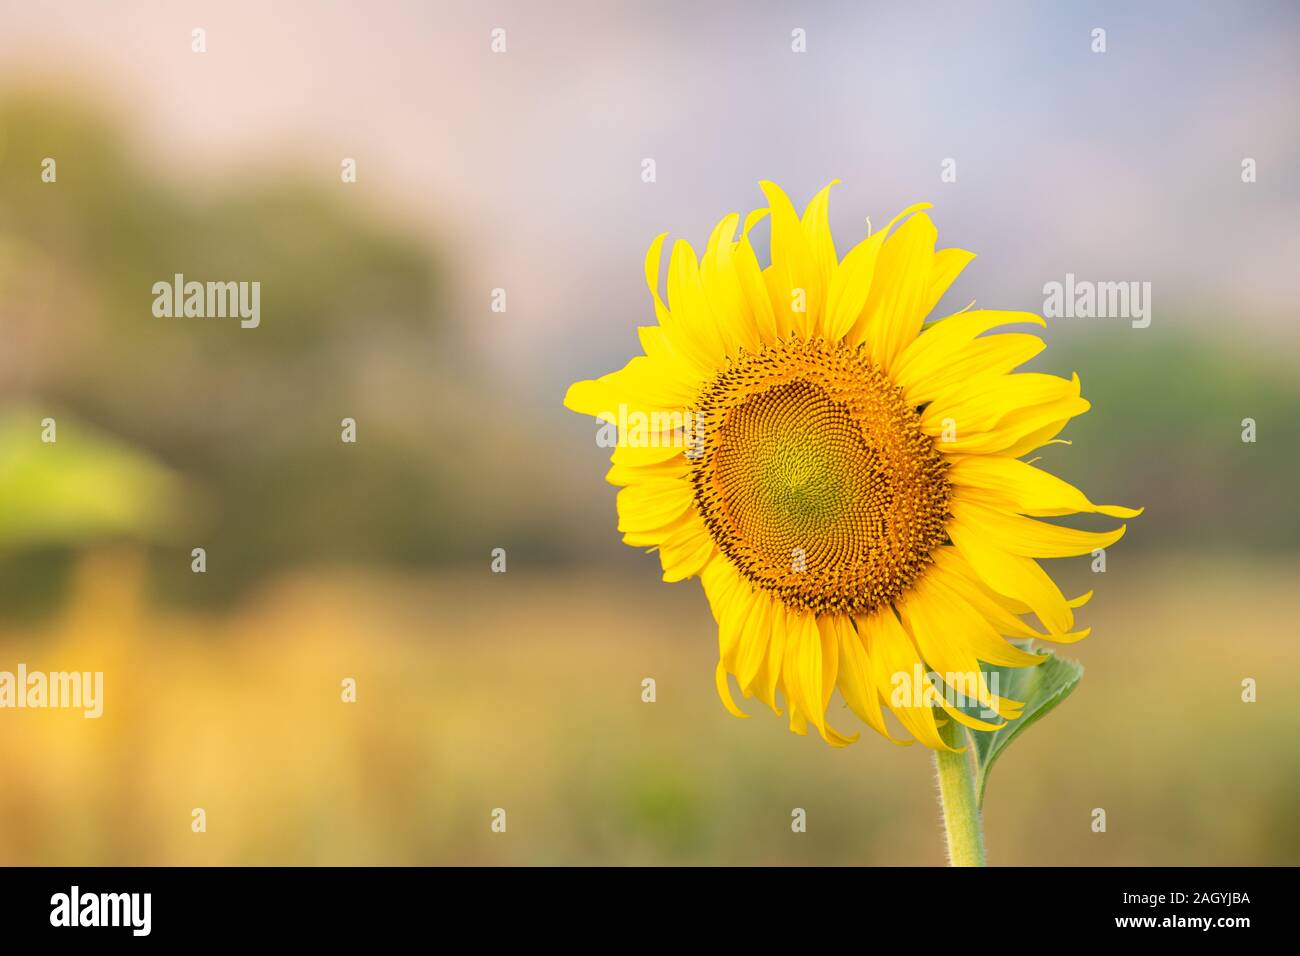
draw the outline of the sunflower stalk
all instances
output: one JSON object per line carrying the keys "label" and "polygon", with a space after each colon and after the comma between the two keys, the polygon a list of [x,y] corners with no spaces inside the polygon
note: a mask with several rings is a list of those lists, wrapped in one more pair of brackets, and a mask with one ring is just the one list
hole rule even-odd
{"label": "sunflower stalk", "polygon": [[960,748],[960,752],[935,750],[935,763],[944,821],[949,861],[951,866],[986,866],[981,814],[975,784],[974,746],[966,729],[951,719],[940,730],[941,738],[951,747]]}

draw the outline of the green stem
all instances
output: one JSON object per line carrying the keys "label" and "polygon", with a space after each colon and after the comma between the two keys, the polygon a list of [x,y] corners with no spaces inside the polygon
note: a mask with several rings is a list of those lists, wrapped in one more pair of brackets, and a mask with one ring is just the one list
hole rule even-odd
{"label": "green stem", "polygon": [[964,752],[935,751],[935,762],[943,812],[949,860],[951,866],[986,866],[981,815],[975,792],[972,756],[973,747],[967,730],[950,718],[940,732],[942,739],[951,746],[965,748]]}

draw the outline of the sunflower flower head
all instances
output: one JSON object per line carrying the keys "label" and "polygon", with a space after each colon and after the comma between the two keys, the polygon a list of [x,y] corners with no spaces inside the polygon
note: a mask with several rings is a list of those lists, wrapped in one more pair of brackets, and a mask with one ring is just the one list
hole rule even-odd
{"label": "sunflower flower head", "polygon": [[[719,628],[718,691],[726,708],[739,717],[730,682],[787,718],[797,734],[812,726],[832,746],[852,742],[826,721],[834,690],[863,722],[889,739],[950,750],[938,730],[948,718],[980,731],[1017,718],[1024,703],[998,695],[981,666],[1028,668],[1044,661],[1025,641],[1074,642],[1089,633],[1075,627],[1073,611],[1091,595],[1067,600],[1036,559],[1081,555],[1115,543],[1126,528],[1095,534],[1037,519],[1086,512],[1127,519],[1139,510],[1093,504],[1076,488],[1023,460],[1089,407],[1077,379],[1014,371],[1045,347],[1038,335],[997,328],[1046,325],[1038,314],[968,309],[926,325],[928,315],[974,254],[936,247],[937,231],[921,203],[839,256],[828,223],[829,185],[799,215],[779,186],[764,182],[767,208],[725,217],[713,231],[702,258],[682,240],[672,246],[664,298],[659,292],[663,236],[652,242],[645,265],[657,323],[639,329],[642,352],[619,371],[570,386],[564,404],[618,428],[608,480],[617,486],[618,529],[631,546],[658,550],[666,582],[700,578]],[[770,265],[761,266],[748,234],[763,217],[770,218]],[[983,714],[954,703],[954,689]]]}

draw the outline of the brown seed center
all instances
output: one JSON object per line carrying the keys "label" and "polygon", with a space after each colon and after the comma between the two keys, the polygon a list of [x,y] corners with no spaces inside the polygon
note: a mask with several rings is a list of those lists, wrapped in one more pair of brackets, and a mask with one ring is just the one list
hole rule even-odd
{"label": "brown seed center", "polygon": [[950,495],[946,460],[921,428],[917,411],[906,405],[897,386],[859,350],[797,340],[766,347],[758,354],[742,353],[703,390],[694,411],[704,436],[692,463],[696,505],[718,546],[753,584],[778,594],[790,609],[864,614],[894,599],[911,585],[930,560],[929,553],[945,541]]}

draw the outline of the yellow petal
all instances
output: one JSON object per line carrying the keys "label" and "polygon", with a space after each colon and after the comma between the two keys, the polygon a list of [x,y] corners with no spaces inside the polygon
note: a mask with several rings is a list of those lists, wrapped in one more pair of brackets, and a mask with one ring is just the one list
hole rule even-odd
{"label": "yellow petal", "polygon": [[[925,605],[921,613],[931,625],[937,624],[943,632],[941,638],[954,640],[981,662],[993,665],[1019,668],[1039,665],[1045,658],[1041,655],[1028,653],[1005,640],[993,623],[979,609],[983,604],[974,605],[966,599],[966,585],[947,564],[936,563],[915,587],[910,603],[913,609]],[[927,659],[933,666],[939,662]]]}
{"label": "yellow petal", "polygon": [[629,468],[640,468],[669,463],[680,459],[683,465],[687,463],[682,448],[667,444],[652,445],[632,444],[621,441],[611,452],[611,460],[612,464]]}
{"label": "yellow petal", "polygon": [[695,521],[673,533],[659,545],[659,554],[664,573],[663,580],[670,583],[687,579],[698,574],[716,552],[716,547],[703,521],[696,517]]}
{"label": "yellow petal", "polygon": [[1058,516],[1075,513],[1098,513],[1117,518],[1132,518],[1141,514],[1143,510],[1111,505],[1095,505],[1079,490],[1067,482],[1026,462],[1001,456],[952,456],[949,461],[948,479],[957,487],[980,490],[991,500],[1005,504],[1007,508],[1026,515],[1042,517]]}
{"label": "yellow petal", "polygon": [[771,265],[765,274],[780,337],[784,338],[793,333],[806,340],[814,336],[824,298],[823,279],[812,247],[793,206],[784,192],[774,183],[764,180],[760,185],[768,201],[771,217]]}
{"label": "yellow petal", "polygon": [[1011,554],[995,546],[976,529],[955,516],[948,524],[949,535],[961,554],[984,582],[992,589],[1023,604],[1033,611],[1055,641],[1057,635],[1068,634],[1073,626],[1073,614],[1058,587],[1032,558]]}
{"label": "yellow petal", "polygon": [[[967,699],[957,701],[968,707],[972,700],[1005,717],[1009,712],[1000,698],[992,694],[972,647],[972,635],[963,629],[979,620],[976,615],[958,612],[958,602],[944,601],[933,586],[922,590],[919,585],[896,605],[924,661],[952,691]],[[980,632],[980,638],[987,648],[998,642],[1010,647],[985,624],[986,630]],[[1036,664],[1037,659],[1025,654]]]}
{"label": "yellow petal", "polygon": [[[709,602],[715,621],[721,624],[732,605],[741,595],[739,588],[742,578],[729,560],[721,556],[716,556],[705,566],[700,575],[702,585]],[[720,647],[725,650],[727,639],[727,633],[725,629],[720,635]]]}
{"label": "yellow petal", "polygon": [[718,364],[718,356],[706,337],[702,336],[700,329],[674,315],[659,295],[658,287],[662,247],[667,234],[660,234],[651,244],[647,252],[645,267],[647,283],[651,291],[657,317],[664,336],[671,345],[672,352],[692,368],[698,377],[710,377]]}
{"label": "yellow petal", "polygon": [[885,723],[880,702],[880,695],[872,678],[870,665],[865,648],[851,618],[845,615],[826,614],[819,621],[819,625],[834,634],[839,646],[837,684],[846,703],[863,721],[883,736],[897,743],[902,743],[890,734]]}
{"label": "yellow petal", "polygon": [[1078,395],[1078,381],[1042,373],[1018,373],[981,380],[979,389],[956,389],[945,399],[933,401],[921,414],[922,429],[935,436],[942,434],[945,420],[955,422],[958,436],[967,436],[985,433],[991,430],[1005,417],[1026,408],[1050,404]]}
{"label": "yellow petal", "polygon": [[[960,723],[975,730],[984,731],[994,731],[1006,726],[1006,720],[996,723],[981,720],[971,716],[950,705],[942,695],[938,699],[939,704],[948,715]],[[963,752],[965,747],[956,749]]]}
{"label": "yellow petal", "polygon": [[735,673],[736,658],[741,641],[741,627],[751,605],[748,586],[728,559],[715,553],[700,573],[700,578],[718,626],[719,644],[719,659],[729,673]]}
{"label": "yellow petal", "polygon": [[[1072,418],[1084,413],[1091,407],[1089,402],[1075,394],[1068,394],[1063,398],[1009,412],[984,429],[971,428],[969,420],[963,428],[960,419],[952,416],[936,416],[923,430],[939,439],[942,451],[948,454],[999,454],[1009,457],[1017,457],[1052,440]],[[950,437],[949,424],[956,433]]]}
{"label": "yellow petal", "polygon": [[742,626],[735,671],[739,685],[744,692],[749,693],[767,658],[773,628],[772,599],[768,591],[755,590]]}
{"label": "yellow petal", "polygon": [[669,524],[693,506],[693,492],[689,482],[682,480],[664,479],[626,487],[618,492],[616,500],[619,517],[618,528],[620,532],[649,531]]}
{"label": "yellow petal", "polygon": [[1092,405],[1082,398],[1072,398],[1055,405],[1042,406],[1009,416],[1001,422],[996,430],[970,445],[969,450],[975,452],[995,452],[1006,457],[1016,458],[1029,453],[1047,444],[1071,444],[1055,437],[1071,419],[1088,411]]}
{"label": "yellow petal", "polygon": [[665,460],[657,462],[650,461],[640,465],[630,465],[614,462],[605,477],[607,482],[620,487],[661,479],[686,479],[689,473],[689,464],[680,450],[669,448],[673,455]]}
{"label": "yellow petal", "polygon": [[869,615],[856,618],[857,628],[863,639],[874,682],[891,711],[911,734],[924,745],[933,749],[950,749],[939,736],[933,708],[924,703],[917,704],[913,686],[918,674],[922,687],[914,689],[919,693],[930,686],[922,661],[910,639],[895,616],[892,607],[885,607]]}
{"label": "yellow petal", "polygon": [[839,183],[839,180],[833,180],[816,195],[808,204],[801,219],[801,225],[812,253],[813,260],[820,273],[822,287],[826,288],[837,265],[838,261],[829,222],[829,196],[831,188]]}
{"label": "yellow petal", "polygon": [[645,415],[650,430],[661,431],[681,427],[687,410],[697,397],[698,391],[677,377],[664,363],[642,355],[630,360],[623,369],[608,374],[598,379],[574,383],[567,391],[564,402],[566,407],[581,414],[588,414],[616,425],[622,424],[630,415]]}
{"label": "yellow petal", "polygon": [[661,325],[637,327],[638,338],[645,356],[656,361],[656,371],[664,377],[677,383],[678,387],[694,396],[717,371],[712,366],[701,367],[674,345],[667,332]]}
{"label": "yellow petal", "polygon": [[756,327],[759,344],[775,342],[778,337],[777,320],[762,268],[758,262],[757,256],[749,239],[749,232],[757,222],[768,215],[767,209],[753,211],[747,218],[742,231],[742,235],[734,250],[734,266],[736,276]]}
{"label": "yellow petal", "polygon": [[748,718],[748,716],[735,702],[730,691],[727,672],[720,659],[715,670],[715,685],[720,698],[725,708],[734,716],[741,718]]}
{"label": "yellow petal", "polygon": [[885,242],[880,252],[863,317],[862,338],[875,362],[889,373],[904,350],[918,335],[928,310],[927,304],[937,231],[929,217],[921,211],[908,219]]}
{"label": "yellow petal", "polygon": [[963,500],[959,494],[954,496],[949,508],[954,518],[962,521],[994,546],[1013,554],[1035,558],[1061,558],[1081,555],[1109,547],[1121,539],[1126,529],[1126,524],[1111,532],[1089,532],[1047,523],[1036,519],[997,510],[976,502]]}
{"label": "yellow petal", "polygon": [[896,374],[893,380],[904,389],[904,397],[909,405],[916,406],[948,398],[949,394],[977,387],[979,382],[1011,372],[1041,352],[1047,345],[1039,336],[1021,333],[1005,333],[977,339],[960,350],[950,354],[942,366],[934,366],[921,362],[914,362],[906,374]]}
{"label": "yellow petal", "polygon": [[769,633],[766,658],[751,683],[751,690],[780,716],[781,711],[776,702],[776,692],[781,683],[784,671],[785,648],[787,644],[786,615],[784,606],[780,601],[769,597],[768,605],[769,625]]}
{"label": "yellow petal", "polygon": [[908,344],[899,360],[895,372],[899,382],[914,383],[926,374],[942,368],[951,362],[956,354],[982,334],[1000,326],[1025,323],[1045,327],[1046,320],[1034,313],[991,310],[971,310],[946,317],[927,327],[923,333]]}
{"label": "yellow petal", "polygon": [[670,260],[667,286],[669,302],[674,322],[690,332],[697,341],[703,345],[710,360],[716,365],[725,361],[729,351],[724,341],[719,319],[714,314],[703,286],[696,254],[690,244],[683,239],[674,243]]}
{"label": "yellow petal", "polygon": [[826,703],[834,686],[834,673],[829,673],[829,690],[827,686],[828,672],[834,670],[834,662],[827,666],[827,656],[838,651],[833,644],[825,641],[812,612],[786,615],[787,645],[784,674],[785,690],[792,717],[792,729],[798,732],[799,721],[795,719],[795,715],[814,726],[825,741],[832,746],[845,746],[851,741],[827,725],[825,711]]}
{"label": "yellow petal", "polygon": [[835,344],[847,336],[864,310],[874,276],[876,263],[886,234],[882,231],[860,243],[850,250],[831,275],[828,285],[828,295],[823,324],[825,338]]}
{"label": "yellow petal", "polygon": [[784,689],[792,716],[796,713],[816,726],[825,722],[818,706],[821,695],[821,641],[812,615],[807,613],[793,614],[787,612],[786,619],[787,652],[784,657],[783,676]]}
{"label": "yellow petal", "polygon": [[881,248],[896,223],[919,210],[930,208],[930,203],[921,203],[907,208],[900,213],[885,227],[854,246],[832,273],[828,285],[827,300],[823,322],[823,333],[829,342],[836,343],[843,339],[851,345],[861,344],[866,320],[865,310],[877,270]]}
{"label": "yellow petal", "polygon": [[663,525],[643,530],[632,531],[624,533],[622,539],[624,543],[632,547],[645,548],[656,547],[675,533],[692,522],[699,520],[698,516],[692,508],[683,511],[679,517]]}
{"label": "yellow petal", "polygon": [[713,312],[718,321],[727,355],[734,355],[741,347],[752,353],[760,349],[759,327],[743,285],[740,272],[742,264],[737,254],[737,244],[734,239],[739,220],[738,214],[730,214],[719,223],[711,237],[701,268],[701,282]]}
{"label": "yellow petal", "polygon": [[[943,547],[932,553],[936,568],[944,571],[944,583],[955,591],[1002,636],[1032,640],[1050,637],[1030,626],[1020,615],[1032,612],[1022,604],[1016,612],[1010,608],[1018,603],[1001,597],[989,589],[954,547]],[[1070,643],[1087,637],[1091,630],[1086,628],[1076,632],[1049,638],[1057,642]]]}

